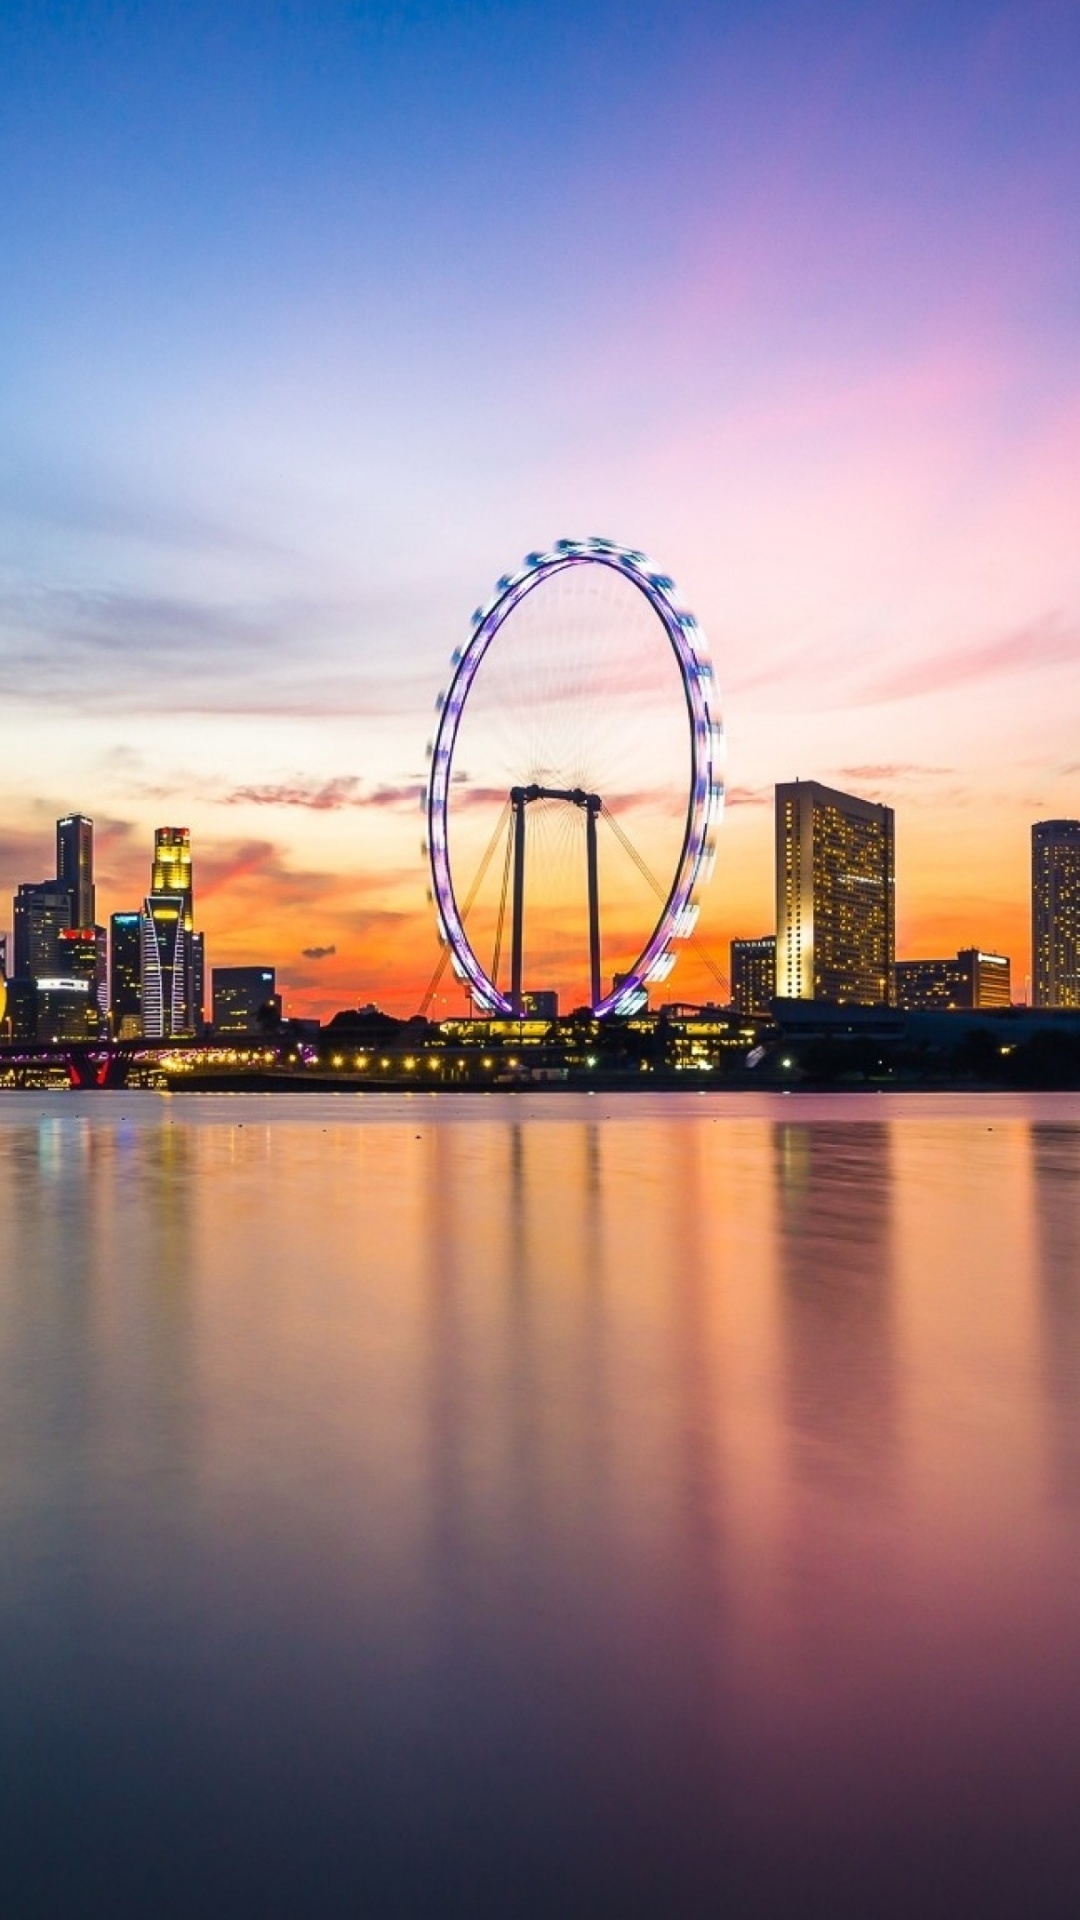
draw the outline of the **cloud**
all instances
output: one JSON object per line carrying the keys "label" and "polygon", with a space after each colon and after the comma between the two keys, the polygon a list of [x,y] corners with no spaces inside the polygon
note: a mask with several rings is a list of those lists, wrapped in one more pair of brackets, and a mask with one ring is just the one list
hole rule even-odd
{"label": "cloud", "polygon": [[110,713],[161,714],[161,673],[166,670],[169,714],[371,718],[418,711],[428,703],[431,674],[421,668],[378,677],[377,685],[363,669],[343,672],[339,656],[344,643],[355,653],[357,637],[377,633],[398,652],[410,635],[417,608],[388,609],[377,602],[293,597],[222,601],[82,587],[62,588],[30,583],[0,592],[0,693],[24,703]]}
{"label": "cloud", "polygon": [[1080,655],[1080,626],[1063,624],[1060,610],[974,647],[954,648],[936,656],[917,661],[879,679],[871,688],[871,697],[876,700],[902,699],[959,687],[1004,674],[1019,673],[1074,662]]}
{"label": "cloud", "polygon": [[840,777],[847,779],[879,782],[888,781],[901,781],[911,777],[934,776],[946,776],[955,772],[953,768],[928,765],[910,762],[893,762],[843,767],[838,770]]}
{"label": "cloud", "polygon": [[413,811],[422,798],[424,787],[420,780],[366,786],[358,776],[340,775],[316,783],[297,775],[289,780],[243,785],[218,796],[211,793],[208,797],[226,805],[247,805],[305,809],[315,811],[332,811],[348,808]]}
{"label": "cloud", "polygon": [[251,784],[238,787],[221,796],[222,804],[307,808],[316,811],[328,811],[365,804],[360,781],[357,776],[337,776],[317,784],[300,780],[284,783]]}
{"label": "cloud", "polygon": [[313,946],[302,949],[302,956],[313,961],[320,961],[337,954],[337,948],[335,944],[319,946]]}
{"label": "cloud", "polygon": [[734,786],[726,788],[725,803],[726,807],[772,805],[774,797],[774,787],[770,785],[758,787]]}

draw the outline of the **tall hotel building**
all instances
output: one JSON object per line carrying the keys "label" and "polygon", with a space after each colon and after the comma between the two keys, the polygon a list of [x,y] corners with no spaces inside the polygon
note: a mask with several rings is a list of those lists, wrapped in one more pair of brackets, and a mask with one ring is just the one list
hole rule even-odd
{"label": "tall hotel building", "polygon": [[873,1005],[894,1001],[895,891],[894,810],[808,781],[776,786],[776,994],[782,998]]}
{"label": "tall hotel building", "polygon": [[1080,1008],[1080,819],[1038,822],[1032,826],[1032,997],[1035,1008]]}

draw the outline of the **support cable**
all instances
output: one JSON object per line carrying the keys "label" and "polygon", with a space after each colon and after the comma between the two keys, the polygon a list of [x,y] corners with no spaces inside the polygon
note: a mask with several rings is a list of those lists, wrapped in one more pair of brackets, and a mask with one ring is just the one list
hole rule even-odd
{"label": "support cable", "polygon": [[[463,926],[475,900],[510,812],[509,798],[504,805],[468,895],[460,911],[460,918]],[[419,1007],[419,1014],[425,1018],[452,953],[451,942],[447,939],[428,987]]]}
{"label": "support cable", "polygon": [[[667,893],[638,852],[618,821],[605,804],[601,808],[601,814],[658,898],[666,903]],[[685,939],[698,955],[723,989],[726,996],[730,997],[730,982],[695,934],[691,932]]]}
{"label": "support cable", "polygon": [[501,954],[506,907],[513,851],[513,830],[510,826],[507,831],[506,844],[494,947],[491,978],[494,985],[498,988],[498,976]]}

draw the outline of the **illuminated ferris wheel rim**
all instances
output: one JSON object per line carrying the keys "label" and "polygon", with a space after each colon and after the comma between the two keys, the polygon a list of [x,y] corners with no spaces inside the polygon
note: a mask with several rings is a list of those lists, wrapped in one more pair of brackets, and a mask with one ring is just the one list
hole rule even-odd
{"label": "illuminated ferris wheel rim", "polygon": [[579,565],[600,565],[615,571],[644,595],[663,626],[677,662],[689,719],[690,773],[684,834],[670,889],[650,937],[616,987],[593,1007],[595,1015],[635,1012],[645,1001],[648,984],[666,978],[675,961],[675,943],[689,936],[697,917],[696,885],[714,848],[709,831],[723,809],[722,729],[710,703],[713,676],[707,641],[694,615],[682,603],[674,582],[642,553],[602,538],[559,541],[549,551],[529,553],[518,572],[501,577],[490,600],[473,614],[471,637],[452,657],[452,678],[437,704],[439,719],[429,750],[431,766],[425,797],[428,831],[427,848],[441,939],[449,944],[455,973],[469,986],[474,1002],[489,1012],[510,1015],[513,1007],[479,960],[467,936],[451,875],[447,829],[453,759],[458,731],[472,683],[499,630],[522,600],[544,581]]}

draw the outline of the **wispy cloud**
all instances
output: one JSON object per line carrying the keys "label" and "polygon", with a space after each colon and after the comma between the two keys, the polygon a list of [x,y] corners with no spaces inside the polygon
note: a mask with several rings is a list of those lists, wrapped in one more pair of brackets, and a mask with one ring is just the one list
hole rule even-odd
{"label": "wispy cloud", "polygon": [[912,762],[895,761],[891,762],[863,764],[843,767],[838,770],[840,777],[851,780],[858,780],[878,783],[887,781],[898,782],[921,777],[944,777],[956,772],[953,768],[929,765]]}
{"label": "wispy cloud", "polygon": [[161,713],[163,671],[167,670],[169,714],[363,718],[418,712],[429,703],[431,670],[402,671],[342,670],[340,655],[345,643],[369,643],[375,634],[398,645],[409,633],[416,608],[390,609],[375,599],[369,603],[289,597],[230,602],[175,595],[25,584],[0,593],[0,693],[24,703],[108,713]]}
{"label": "wispy cloud", "polygon": [[308,946],[301,950],[303,957],[317,962],[336,955],[337,951],[336,944]]}
{"label": "wispy cloud", "polygon": [[907,665],[874,681],[869,690],[874,700],[903,699],[956,688],[1004,675],[1034,671],[1080,660],[1080,626],[1065,622],[1059,610],[976,646],[956,647]]}
{"label": "wispy cloud", "polygon": [[319,783],[297,781],[284,783],[249,784],[235,788],[221,796],[222,804],[304,808],[316,811],[331,811],[350,806],[362,805],[364,801],[360,779],[355,776],[338,776]]}
{"label": "wispy cloud", "polygon": [[772,805],[775,789],[770,785],[757,787],[741,786],[731,786],[726,789],[725,803],[728,807]]}

